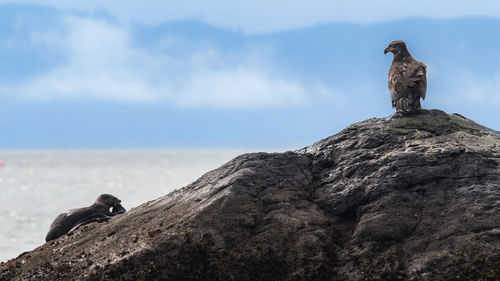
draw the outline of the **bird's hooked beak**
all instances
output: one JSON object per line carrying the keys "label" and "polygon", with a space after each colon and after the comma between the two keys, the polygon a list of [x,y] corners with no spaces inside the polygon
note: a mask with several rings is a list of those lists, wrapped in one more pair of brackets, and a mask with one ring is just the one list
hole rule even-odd
{"label": "bird's hooked beak", "polygon": [[392,48],[391,47],[387,47],[384,51],[384,54],[388,54],[387,53],[392,51]]}

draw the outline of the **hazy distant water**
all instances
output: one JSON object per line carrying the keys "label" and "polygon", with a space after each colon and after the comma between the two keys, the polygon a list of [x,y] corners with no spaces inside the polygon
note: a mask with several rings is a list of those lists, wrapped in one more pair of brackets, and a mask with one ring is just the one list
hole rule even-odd
{"label": "hazy distant water", "polygon": [[216,168],[243,152],[242,151],[218,150],[206,151],[0,151],[0,161],[5,162],[5,167],[0,168],[0,261],[5,261],[27,250],[31,250],[44,243],[44,238],[50,224],[58,214],[72,208],[89,206],[99,194],[108,193],[115,195],[122,200],[122,204],[127,210],[146,202],[157,198],[194,181],[206,172]]}

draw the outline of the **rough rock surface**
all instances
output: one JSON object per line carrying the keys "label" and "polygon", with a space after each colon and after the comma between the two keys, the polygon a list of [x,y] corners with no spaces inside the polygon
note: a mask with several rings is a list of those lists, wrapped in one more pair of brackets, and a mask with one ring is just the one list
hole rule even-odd
{"label": "rough rock surface", "polygon": [[106,223],[93,223],[38,248],[18,258],[0,265],[0,280],[15,280],[500,280],[500,133],[481,126],[457,114],[450,115],[438,110],[425,110],[412,116],[401,118],[372,119],[352,125],[339,133],[298,151],[282,153],[257,153],[241,155],[219,168],[208,173],[192,184],[156,200],[144,204]]}

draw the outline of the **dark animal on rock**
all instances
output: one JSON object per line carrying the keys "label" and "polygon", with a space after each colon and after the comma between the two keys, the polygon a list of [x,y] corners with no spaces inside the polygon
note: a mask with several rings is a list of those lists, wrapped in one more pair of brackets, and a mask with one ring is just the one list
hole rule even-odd
{"label": "dark animal on rock", "polygon": [[426,65],[414,59],[409,52],[404,41],[392,41],[384,51],[384,55],[391,51],[394,56],[388,75],[388,85],[392,102],[392,107],[396,108],[396,112],[401,114],[412,113],[421,109],[420,98],[425,99],[426,95],[427,82],[426,75]]}

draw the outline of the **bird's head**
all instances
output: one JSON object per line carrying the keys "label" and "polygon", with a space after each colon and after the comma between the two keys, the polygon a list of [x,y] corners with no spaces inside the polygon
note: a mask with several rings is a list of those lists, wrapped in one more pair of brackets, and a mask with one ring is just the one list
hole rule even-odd
{"label": "bird's head", "polygon": [[386,53],[391,52],[394,54],[395,58],[398,57],[403,57],[407,55],[409,55],[405,42],[401,40],[397,40],[390,43],[386,49],[384,50],[384,54],[388,54]]}

